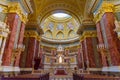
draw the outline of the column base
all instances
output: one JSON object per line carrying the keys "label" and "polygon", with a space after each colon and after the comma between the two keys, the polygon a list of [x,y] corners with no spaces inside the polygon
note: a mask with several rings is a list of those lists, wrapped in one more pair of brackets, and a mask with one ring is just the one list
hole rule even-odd
{"label": "column base", "polygon": [[14,67],[14,71],[18,71],[19,73],[20,69],[19,67],[18,67]]}
{"label": "column base", "polygon": [[101,71],[103,69],[101,68],[87,68],[87,70],[92,71]]}
{"label": "column base", "polygon": [[20,71],[20,68],[19,67],[7,66],[0,66],[0,71],[5,72],[15,72],[13,71],[18,72]]}
{"label": "column base", "polygon": [[108,67],[103,67],[102,70],[104,72],[120,72],[120,66],[112,66]]}
{"label": "column base", "polygon": [[34,69],[32,68],[20,68],[20,71],[32,71]]}
{"label": "column base", "polygon": [[102,71],[105,72],[109,71],[109,67],[104,67],[103,66]]}
{"label": "column base", "polygon": [[111,66],[110,68],[109,66],[109,71],[112,72],[120,72],[120,66]]}

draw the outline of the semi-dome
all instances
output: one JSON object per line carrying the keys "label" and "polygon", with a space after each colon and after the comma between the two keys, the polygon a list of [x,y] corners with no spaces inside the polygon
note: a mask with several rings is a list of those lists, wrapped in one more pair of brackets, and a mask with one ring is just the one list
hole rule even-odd
{"label": "semi-dome", "polygon": [[42,24],[41,26],[42,26],[44,33],[45,34],[41,37],[44,39],[49,40],[54,40],[58,41],[63,40],[71,40],[72,38],[72,41],[75,37],[75,39],[79,36],[76,34],[76,30],[77,31],[79,26],[77,22],[74,17],[70,16],[69,14],[63,13],[55,13],[51,15],[47,18],[45,20]]}

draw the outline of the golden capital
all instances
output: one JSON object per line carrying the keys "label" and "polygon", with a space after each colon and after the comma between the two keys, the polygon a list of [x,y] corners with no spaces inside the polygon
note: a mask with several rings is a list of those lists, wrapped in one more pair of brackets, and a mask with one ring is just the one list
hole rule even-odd
{"label": "golden capital", "polygon": [[38,34],[36,31],[31,30],[29,31],[25,31],[25,37],[35,37],[37,40]]}
{"label": "golden capital", "polygon": [[114,9],[115,11],[115,6],[114,5],[110,3],[106,3],[104,2],[97,12],[94,13],[94,22],[96,22],[96,23],[101,20],[101,19],[104,14],[104,13],[109,12],[115,12]]}
{"label": "golden capital", "polygon": [[41,41],[41,38],[38,34],[37,39],[39,41]]}
{"label": "golden capital", "polygon": [[90,37],[97,37],[97,32],[95,31],[84,31],[80,38],[80,42],[84,40],[85,38]]}
{"label": "golden capital", "polygon": [[21,6],[18,2],[13,2],[15,3],[11,2],[8,4],[8,7],[4,8],[3,12],[6,13],[17,13],[21,20],[22,21],[25,23],[29,20],[27,20],[27,15],[23,10]]}

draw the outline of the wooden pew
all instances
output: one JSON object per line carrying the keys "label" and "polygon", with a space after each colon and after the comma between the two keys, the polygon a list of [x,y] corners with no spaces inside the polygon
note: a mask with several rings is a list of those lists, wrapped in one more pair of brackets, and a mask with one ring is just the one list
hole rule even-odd
{"label": "wooden pew", "polygon": [[45,74],[30,74],[20,75],[13,77],[2,77],[0,80],[49,80],[49,73]]}
{"label": "wooden pew", "polygon": [[103,76],[99,75],[87,74],[73,74],[73,80],[120,80],[120,77],[115,77]]}

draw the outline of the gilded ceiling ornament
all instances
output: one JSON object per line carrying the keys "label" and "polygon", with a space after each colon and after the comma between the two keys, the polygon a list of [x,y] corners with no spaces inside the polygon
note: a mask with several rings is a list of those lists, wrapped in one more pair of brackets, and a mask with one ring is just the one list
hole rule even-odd
{"label": "gilded ceiling ornament", "polygon": [[54,23],[52,22],[50,22],[47,27],[49,29],[52,31],[53,31],[54,25]]}
{"label": "gilded ceiling ornament", "polygon": [[41,40],[41,36],[36,32],[38,31],[29,30],[31,31],[25,31],[24,36],[25,37],[33,37],[39,41]]}
{"label": "gilded ceiling ornament", "polygon": [[101,20],[101,19],[104,14],[104,13],[109,12],[115,12],[115,6],[113,4],[109,3],[103,3],[99,10],[94,14],[94,20],[96,23]]}
{"label": "gilded ceiling ornament", "polygon": [[74,27],[72,23],[72,22],[71,22],[67,23],[67,25],[68,29],[72,29],[73,31]]}
{"label": "gilded ceiling ornament", "polygon": [[28,20],[27,19],[27,14],[25,14],[21,7],[19,3],[15,2],[17,3],[12,3],[14,2],[10,3],[9,2],[8,6],[3,8],[3,12],[6,13],[17,13],[19,16],[22,22],[23,21],[25,24]]}

